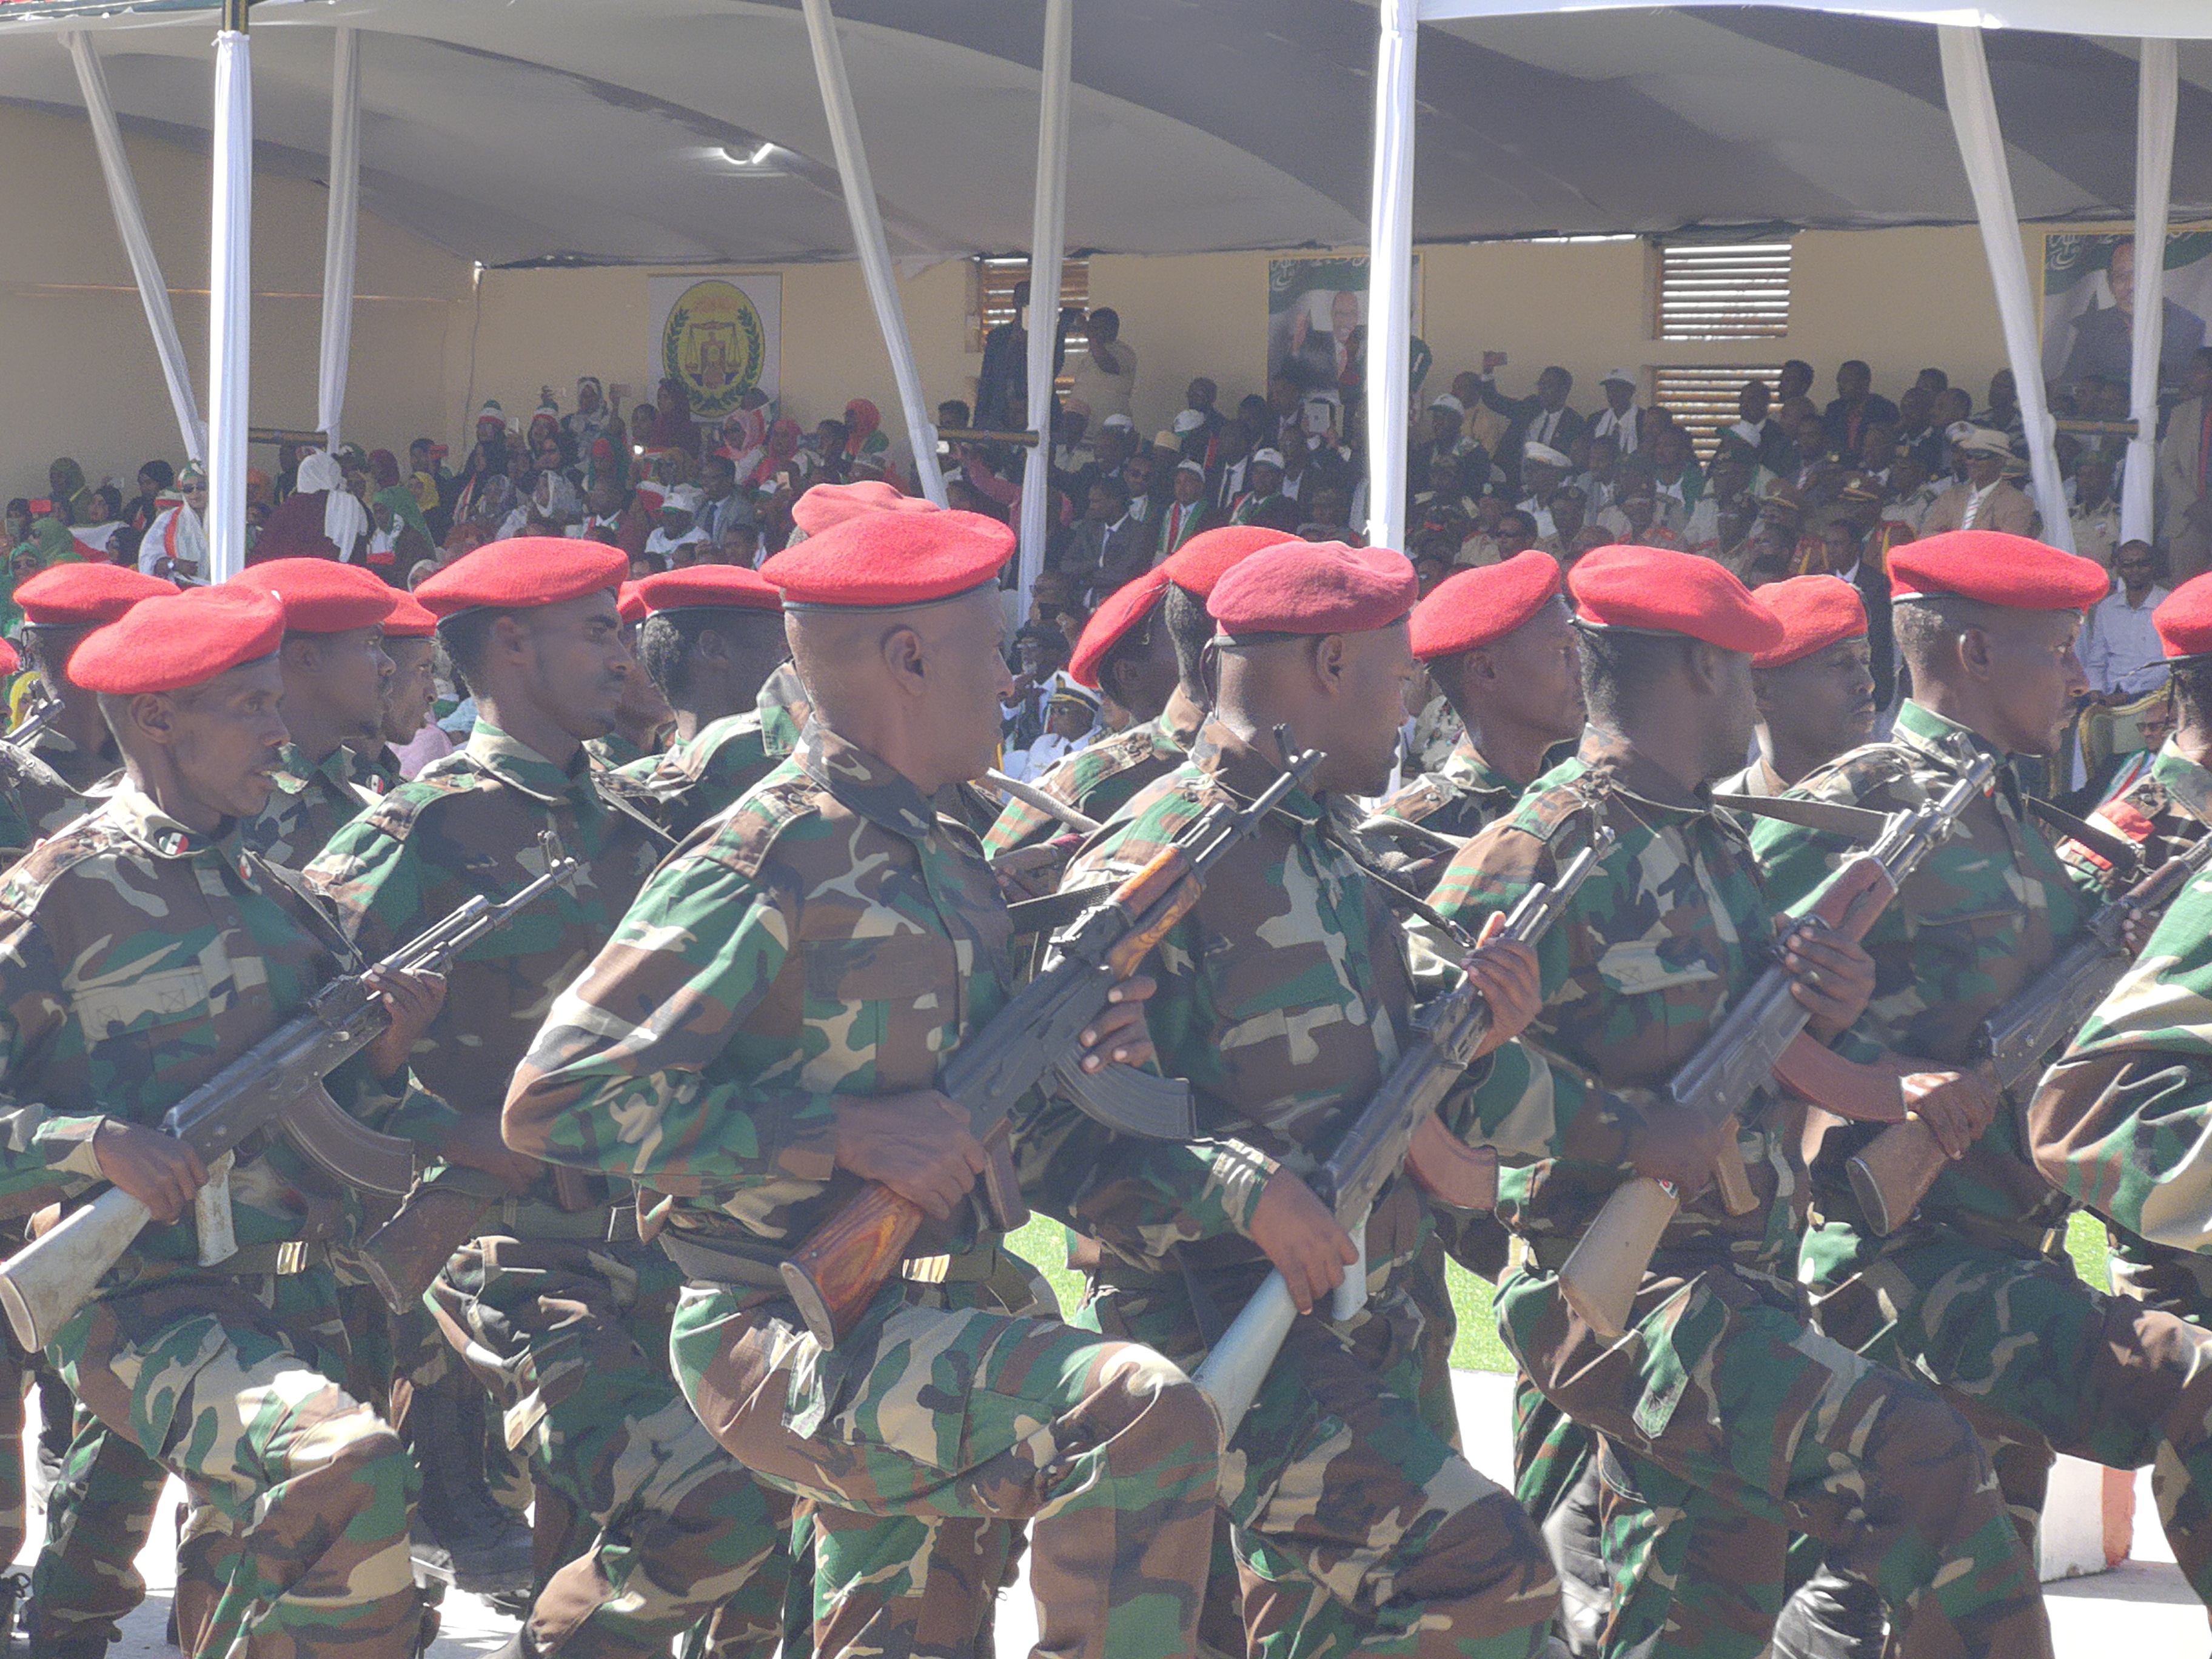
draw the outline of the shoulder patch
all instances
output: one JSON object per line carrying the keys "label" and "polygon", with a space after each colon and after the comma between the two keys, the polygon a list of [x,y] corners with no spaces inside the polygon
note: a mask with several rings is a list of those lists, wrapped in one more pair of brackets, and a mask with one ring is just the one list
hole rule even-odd
{"label": "shoulder patch", "polygon": [[26,916],[33,914],[46,892],[63,877],[82,865],[112,853],[114,840],[89,817],[81,819],[35,845],[0,877],[0,908]]}
{"label": "shoulder patch", "polygon": [[822,801],[835,799],[800,768],[786,761],[737,802],[701,825],[672,856],[706,858],[749,879],[756,879],[781,839],[810,819],[823,817]]}
{"label": "shoulder patch", "polygon": [[406,841],[422,817],[439,803],[453,798],[500,787],[495,780],[470,766],[448,766],[441,763],[377,799],[362,811],[358,821],[366,822],[395,840]]}

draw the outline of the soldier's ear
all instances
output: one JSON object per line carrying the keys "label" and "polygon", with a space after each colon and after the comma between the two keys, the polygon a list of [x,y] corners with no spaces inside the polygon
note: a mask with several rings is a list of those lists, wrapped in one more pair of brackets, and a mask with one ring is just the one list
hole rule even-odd
{"label": "soldier's ear", "polygon": [[135,732],[147,740],[165,746],[173,739],[175,705],[172,696],[166,693],[141,693],[129,698],[126,708],[127,719]]}
{"label": "soldier's ear", "polygon": [[878,647],[882,661],[896,684],[918,695],[921,689],[927,671],[925,642],[918,630],[909,625],[902,625],[888,629],[879,641]]}
{"label": "soldier's ear", "polygon": [[1954,638],[1954,647],[1960,665],[1970,677],[1978,679],[1988,679],[1994,675],[1994,659],[1989,632],[1979,627],[1969,625],[1960,629]]}
{"label": "soldier's ear", "polygon": [[1340,635],[1328,635],[1317,637],[1313,651],[1312,662],[1316,679],[1328,690],[1334,691],[1341,686],[1350,652],[1346,637]]}

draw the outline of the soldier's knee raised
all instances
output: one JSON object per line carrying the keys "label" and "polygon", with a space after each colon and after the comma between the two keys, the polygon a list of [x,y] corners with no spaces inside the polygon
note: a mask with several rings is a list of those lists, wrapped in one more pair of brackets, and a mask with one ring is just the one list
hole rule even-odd
{"label": "soldier's knee raised", "polygon": [[1194,1450],[1211,1455],[1219,1450],[1219,1419],[1211,1401],[1179,1367],[1150,1349],[1130,1344],[1115,1344],[1101,1368],[1098,1391],[1089,1410],[1100,1440],[1131,1433],[1163,1458],[1188,1456]]}
{"label": "soldier's knee raised", "polygon": [[412,1457],[398,1435],[365,1405],[331,1419],[314,1432],[325,1467],[335,1476],[349,1476],[359,1493],[353,1505],[356,1512],[393,1518],[402,1529],[420,1489],[421,1477]]}
{"label": "soldier's knee raised", "polygon": [[1899,1391],[1882,1410],[1867,1443],[1865,1459],[1881,1479],[1885,1492],[1923,1517],[1935,1516],[1948,1523],[1979,1493],[1996,1500],[1997,1479],[1970,1424],[1957,1410],[1916,1385]]}

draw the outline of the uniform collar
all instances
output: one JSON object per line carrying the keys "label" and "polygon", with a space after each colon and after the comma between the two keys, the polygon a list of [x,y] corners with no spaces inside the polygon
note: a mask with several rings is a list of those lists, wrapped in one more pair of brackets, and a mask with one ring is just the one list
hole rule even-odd
{"label": "uniform collar", "polygon": [[1194,744],[1206,720],[1205,711],[1189,700],[1179,685],[1172,691],[1165,707],[1157,720],[1157,729],[1177,750],[1187,754]]}
{"label": "uniform collar", "polygon": [[835,732],[817,720],[809,720],[792,756],[811,777],[846,806],[883,828],[915,842],[925,840],[934,831],[938,816],[913,781],[884,761]]}
{"label": "uniform collar", "polygon": [[1463,737],[1452,749],[1438,769],[1443,776],[1463,787],[1476,793],[1520,792],[1511,781],[1479,753],[1470,739]]}
{"label": "uniform collar", "polygon": [[481,712],[465,749],[469,758],[483,770],[523,793],[550,803],[597,801],[590,780],[590,757],[580,747],[569,767],[563,769],[483,718]]}
{"label": "uniform collar", "polygon": [[1597,775],[1601,784],[1611,791],[1662,811],[1681,815],[1711,815],[1713,811],[1709,784],[1689,792],[1662,766],[1638,750],[1624,736],[1592,726],[1586,728],[1576,757],[1588,773]]}
{"label": "uniform collar", "polygon": [[1909,698],[1900,705],[1894,724],[1894,738],[1901,745],[1922,751],[1954,767],[1968,765],[1978,755],[1990,755],[2002,764],[2006,758],[2003,753],[1975,732]]}
{"label": "uniform collar", "polygon": [[[1218,719],[1209,716],[1198,733],[1189,755],[1192,762],[1238,799],[1249,802],[1261,794],[1282,772]],[[1294,788],[1281,799],[1277,810],[1307,823],[1318,823],[1324,817],[1324,808],[1318,799],[1302,787]]]}
{"label": "uniform collar", "polygon": [[102,811],[108,822],[134,844],[157,858],[189,860],[210,852],[221,854],[228,863],[236,866],[243,855],[240,820],[227,817],[212,834],[191,830],[161,808],[127,773],[121,780]]}
{"label": "uniform collar", "polygon": [[355,774],[352,750],[343,742],[319,763],[311,763],[296,743],[289,741],[280,749],[276,779],[279,787],[289,794],[303,793],[318,777],[341,787],[351,781]]}

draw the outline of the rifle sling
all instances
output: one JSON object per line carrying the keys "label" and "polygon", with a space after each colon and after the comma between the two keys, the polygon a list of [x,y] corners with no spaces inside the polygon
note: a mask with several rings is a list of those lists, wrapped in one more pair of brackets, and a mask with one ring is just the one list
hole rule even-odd
{"label": "rifle sling", "polygon": [[1714,805],[1734,811],[1783,822],[1870,844],[1877,842],[1888,825],[1887,815],[1869,809],[1798,797],[1769,797],[1716,793],[1710,797]]}

